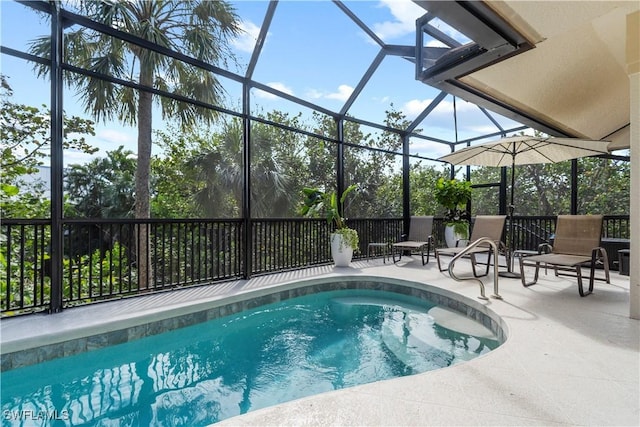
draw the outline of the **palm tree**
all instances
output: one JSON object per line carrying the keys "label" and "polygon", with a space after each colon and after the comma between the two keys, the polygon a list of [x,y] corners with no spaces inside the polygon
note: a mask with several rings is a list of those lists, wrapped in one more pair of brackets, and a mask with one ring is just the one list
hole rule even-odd
{"label": "palm tree", "polygon": [[[212,137],[212,143],[202,147],[202,151],[190,161],[187,168],[198,171],[198,177],[205,185],[194,194],[196,202],[207,216],[238,215],[242,202],[244,183],[242,133],[243,135],[242,122],[236,118],[222,124],[222,133]],[[277,145],[282,142],[269,135],[269,126],[254,122],[251,135],[252,155],[250,172],[252,213],[252,217],[289,217],[295,210],[292,179],[281,163]],[[230,212],[229,207],[235,208],[235,212]]]}
{"label": "palm tree", "polygon": [[[209,64],[218,65],[234,58],[229,49],[230,39],[240,34],[239,19],[231,5],[225,1],[189,0],[178,1],[156,0],[136,0],[122,1],[90,0],[76,3],[79,13],[95,21],[145,39],[165,48],[192,56]],[[91,71],[138,83],[143,86],[173,92],[209,104],[216,104],[223,95],[223,89],[215,76],[209,72],[113,37],[84,27],[65,33],[65,61]],[[116,118],[126,124],[138,124],[138,145],[135,193],[136,197],[135,218],[148,218],[150,214],[150,165],[152,141],[152,110],[154,99],[151,92],[140,91],[99,79],[72,73],[64,73],[69,83],[78,90],[86,110],[98,121]],[[215,119],[215,111],[190,104],[155,98],[161,109],[163,118],[177,118],[183,128],[188,128],[200,121],[208,123]],[[48,56],[51,39],[47,36],[35,40],[31,45],[31,53],[40,56]],[[144,269],[148,258],[146,233],[143,229],[139,254],[139,268]],[[149,279],[145,271],[139,271],[140,287],[146,286]],[[37,65],[38,75],[49,73],[48,66]]]}

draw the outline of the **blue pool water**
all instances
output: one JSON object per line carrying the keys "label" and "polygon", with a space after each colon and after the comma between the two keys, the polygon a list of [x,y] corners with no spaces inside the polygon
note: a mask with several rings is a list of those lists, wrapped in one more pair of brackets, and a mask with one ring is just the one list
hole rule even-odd
{"label": "blue pool water", "polygon": [[[122,344],[2,373],[2,395],[3,425],[41,425],[196,426],[210,424],[236,415],[309,395],[445,367],[484,354],[500,344],[486,328],[476,324],[477,337],[445,327],[434,320],[435,304],[394,293],[369,290],[342,290],[314,294],[260,307],[234,315]],[[470,321],[457,313],[463,323]],[[451,326],[450,313],[446,311]]]}

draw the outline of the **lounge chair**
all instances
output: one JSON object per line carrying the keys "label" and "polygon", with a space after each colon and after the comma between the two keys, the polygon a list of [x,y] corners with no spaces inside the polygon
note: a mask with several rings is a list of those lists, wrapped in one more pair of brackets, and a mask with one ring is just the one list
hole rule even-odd
{"label": "lounge chair", "polygon": [[[555,237],[552,245],[541,245],[539,252],[546,246],[548,253],[543,253],[536,255],[521,257],[519,262],[522,282],[523,286],[527,287],[537,283],[541,263],[554,268],[556,276],[569,274],[561,274],[560,271],[571,271],[576,273],[571,277],[577,277],[579,294],[583,297],[593,292],[594,280],[602,280],[610,284],[608,256],[605,250],[601,245],[601,240],[603,221],[603,215],[558,215],[556,224]],[[589,285],[588,293],[583,290],[582,272],[581,268],[587,264],[590,266]],[[533,281],[527,283],[524,273],[524,266],[535,266],[535,272]],[[605,278],[595,278],[595,267],[597,263],[603,263]]]}
{"label": "lounge chair", "polygon": [[[401,259],[403,250],[412,253],[420,252],[422,259],[422,264],[424,265],[429,262],[429,257],[433,242],[432,232],[433,226],[433,216],[412,216],[410,219],[409,233],[406,239],[393,244],[391,250],[394,263]],[[399,251],[399,255],[398,260],[396,260],[396,251]],[[426,253],[426,262],[425,260]]]}
{"label": "lounge chair", "polygon": [[[506,220],[506,216],[502,215],[493,216],[485,215],[480,215],[475,218],[469,242],[474,242],[479,239],[485,237],[490,239],[503,248],[502,237]],[[491,263],[492,250],[489,244],[482,244],[469,251],[474,277],[486,276],[489,272],[489,267]],[[450,248],[435,248],[435,254],[440,272],[445,271],[441,266],[441,262],[440,257],[447,256],[453,257],[464,250],[466,245]],[[476,254],[488,254],[486,271],[482,274],[477,274],[476,267],[477,263]]]}

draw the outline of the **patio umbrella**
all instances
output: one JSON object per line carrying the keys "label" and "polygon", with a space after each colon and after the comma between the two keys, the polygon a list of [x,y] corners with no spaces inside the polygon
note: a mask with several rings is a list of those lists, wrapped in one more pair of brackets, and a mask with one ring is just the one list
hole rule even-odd
{"label": "patio umbrella", "polygon": [[511,166],[511,179],[510,202],[508,212],[511,242],[510,242],[507,262],[508,272],[503,276],[518,277],[511,269],[510,257],[513,250],[513,223],[514,201],[515,165],[550,163],[556,163],[571,159],[609,153],[607,149],[609,141],[587,140],[568,138],[523,136],[512,136],[462,149],[441,157],[438,159],[456,165],[468,165],[501,167],[506,166]]}

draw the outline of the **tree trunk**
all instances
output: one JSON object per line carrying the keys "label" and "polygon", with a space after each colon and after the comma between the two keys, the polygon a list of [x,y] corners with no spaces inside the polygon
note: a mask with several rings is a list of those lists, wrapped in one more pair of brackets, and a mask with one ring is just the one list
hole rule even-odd
{"label": "tree trunk", "polygon": [[[152,143],[152,105],[153,101],[152,94],[141,90],[139,96],[137,124],[138,124],[138,144],[135,198],[135,216],[139,219],[146,219],[150,217],[150,163]],[[137,233],[138,249],[137,265],[138,269],[138,285],[140,290],[147,289],[153,282],[151,271],[149,224],[139,224]],[[140,84],[152,87],[153,71],[141,61]]]}

